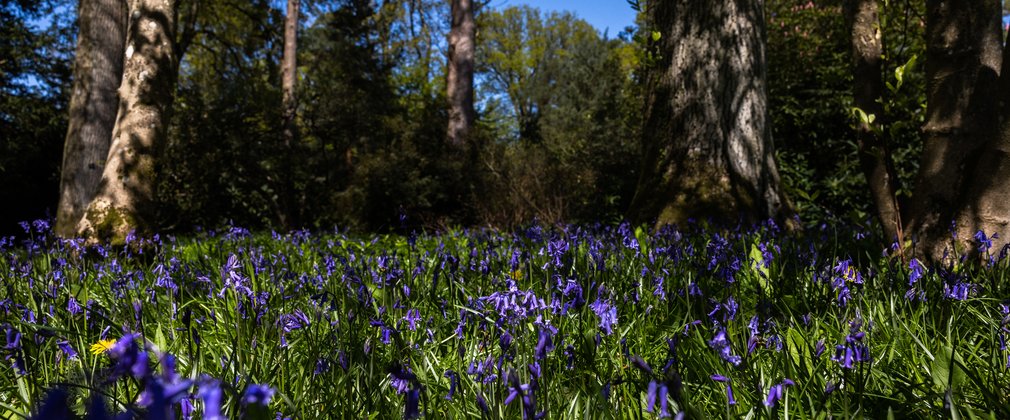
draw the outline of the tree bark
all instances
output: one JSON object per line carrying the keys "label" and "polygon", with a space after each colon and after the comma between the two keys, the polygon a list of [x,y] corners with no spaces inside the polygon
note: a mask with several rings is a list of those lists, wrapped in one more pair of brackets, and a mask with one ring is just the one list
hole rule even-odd
{"label": "tree bark", "polygon": [[[980,83],[985,83],[978,89],[990,89],[978,92],[987,96],[980,106],[987,106],[988,113],[983,116],[981,131],[986,140],[972,165],[968,166],[962,195],[959,200],[955,220],[957,238],[954,242],[964,246],[969,253],[977,253],[978,248],[973,236],[978,230],[991,237],[998,232],[998,237],[992,239],[995,254],[1010,238],[1010,185],[1006,180],[1010,178],[1010,74],[1001,73],[1001,69],[1010,65],[1010,50],[1003,46],[1002,30],[1000,23],[1001,9],[997,6],[980,10],[977,24],[978,38],[984,43],[982,65],[986,67],[980,70]],[[994,83],[990,80],[994,73],[998,75],[998,80]],[[997,57],[998,48],[1003,48],[1001,55]],[[934,251],[934,259],[941,255]],[[932,246],[939,249],[939,243]],[[999,129],[995,133],[991,128]]]}
{"label": "tree bark", "polygon": [[288,0],[284,32],[284,49],[282,63],[282,97],[283,141],[285,150],[282,199],[280,216],[282,225],[291,229],[294,219],[293,214],[295,210],[294,199],[293,164],[295,148],[297,140],[297,101],[296,92],[297,70],[297,35],[299,15],[299,0]]}
{"label": "tree bark", "polygon": [[468,146],[469,138],[475,120],[474,97],[475,42],[476,30],[472,0],[451,0],[451,28],[448,36],[447,79],[447,96],[449,103],[449,120],[447,133],[448,143],[458,149],[463,149]]}
{"label": "tree bark", "polygon": [[879,24],[877,0],[849,0],[846,4],[846,15],[849,25],[852,47],[853,77],[853,105],[864,112],[872,121],[859,121],[857,127],[857,139],[861,168],[866,178],[883,232],[885,240],[901,243],[903,234],[900,211],[896,196],[898,181],[889,149],[884,139],[880,136],[884,111],[881,101],[884,91],[882,68],[883,42]]}
{"label": "tree bark", "polygon": [[[1000,180],[992,177],[992,173],[975,170],[987,141],[994,140],[986,150],[998,154],[1003,146],[997,140],[999,126],[996,94],[1001,65],[1003,40],[1000,25],[1000,8],[997,2],[930,0],[926,4],[926,44],[927,114],[923,129],[924,145],[909,221],[909,230],[917,236],[916,253],[938,260],[949,250],[953,232],[959,242],[970,241],[975,228],[996,228],[1005,223],[1008,214],[994,215],[989,210],[995,210],[992,192],[999,189]],[[987,171],[997,170],[1001,165],[999,156],[988,156],[983,159],[990,167]],[[957,221],[957,227],[952,229],[951,223]]]}
{"label": "tree bark", "polygon": [[722,222],[753,221],[766,218],[786,219],[791,208],[782,192],[770,134],[766,90],[765,27],[762,1],[732,0],[721,2],[688,0],[649,2],[647,6],[649,21],[658,36],[650,45],[654,61],[648,71],[643,136],[643,169],[628,215],[636,221],[656,220],[658,224],[678,223],[690,218],[711,218]]}
{"label": "tree bark", "polygon": [[124,69],[121,87],[119,91],[120,103],[112,140],[99,188],[78,226],[78,233],[91,241],[107,240],[121,244],[132,230],[142,235],[151,231],[155,209],[156,165],[158,156],[165,143],[166,132],[177,76],[175,52],[175,26],[176,0],[130,0]]}
{"label": "tree bark", "polygon": [[73,87],[69,111],[69,124],[65,142],[60,184],[60,195],[56,217],[55,232],[62,237],[71,237],[77,234],[76,226],[98,189],[108,152],[119,101],[117,91],[122,76],[127,22],[126,4],[124,0],[81,0],[78,11],[79,33],[75,59]]}

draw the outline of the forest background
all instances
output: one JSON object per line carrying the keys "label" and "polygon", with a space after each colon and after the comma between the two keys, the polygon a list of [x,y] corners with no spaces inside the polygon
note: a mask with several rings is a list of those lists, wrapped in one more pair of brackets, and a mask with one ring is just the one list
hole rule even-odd
{"label": "forest background", "polygon": [[[449,29],[449,2],[429,0],[369,1],[305,1],[298,29],[297,143],[284,145],[281,70],[285,9],[266,0],[243,2],[195,0],[179,4],[179,22],[193,31],[181,60],[165,148],[158,164],[155,225],[162,231],[181,232],[232,225],[257,229],[328,228],[380,231],[479,225],[508,226],[536,219],[544,223],[618,221],[626,218],[642,169],[643,114],[648,64],[657,59],[658,30],[641,30],[646,14],[640,13],[638,25],[603,33],[571,13],[539,10],[528,6],[477,5],[476,100],[475,148],[468,164],[447,157],[446,38]],[[873,224],[874,205],[861,165],[857,134],[860,118],[853,101],[852,40],[842,1],[771,0],[765,3],[768,105],[772,137],[783,189],[800,220],[807,224],[842,219],[860,224]],[[0,234],[17,233],[19,221],[54,215],[57,203],[77,33],[76,2],[3,0],[0,4],[0,180],[0,198]],[[923,143],[921,130],[926,114],[925,47],[926,5],[923,1],[885,2],[878,17],[883,43],[881,75],[888,92],[878,100],[887,117],[877,128],[887,140],[900,188],[895,191],[899,203],[911,196]],[[614,2],[613,7],[634,9],[636,3]],[[298,163],[286,171],[285,158]]]}

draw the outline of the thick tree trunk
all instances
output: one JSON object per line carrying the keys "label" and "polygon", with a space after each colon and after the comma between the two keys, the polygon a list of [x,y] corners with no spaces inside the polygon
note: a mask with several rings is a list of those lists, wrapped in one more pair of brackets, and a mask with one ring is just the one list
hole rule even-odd
{"label": "thick tree trunk", "polygon": [[296,92],[297,70],[297,36],[299,13],[299,0],[288,0],[284,32],[284,48],[282,66],[282,96],[283,140],[285,150],[282,199],[280,216],[282,225],[289,228],[294,224],[293,215],[295,210],[294,199],[293,165],[295,148],[297,140],[297,109]]}
{"label": "thick tree trunk", "polygon": [[150,230],[154,211],[157,158],[164,144],[177,76],[174,29],[176,0],[130,0],[124,71],[119,93],[120,104],[111,144],[98,192],[78,225],[78,232],[91,240],[109,240],[120,244],[131,230],[145,233]]}
{"label": "thick tree trunk", "polygon": [[[1001,69],[1010,67],[1010,49],[1003,47],[999,64],[993,68],[996,58],[996,48],[1002,46],[1002,31],[999,26],[1000,12],[998,6],[980,12],[977,28],[981,40],[986,43],[983,65],[988,67],[981,71],[980,77],[985,79],[983,88],[997,89],[978,93],[992,97],[983,104],[992,107],[993,115],[984,115],[992,120],[982,129],[987,138],[976,160],[966,168],[967,174],[962,195],[959,200],[955,219],[958,239],[971,254],[979,250],[973,236],[975,232],[981,231],[991,238],[997,232],[999,237],[992,240],[994,246],[993,253],[997,253],[1010,240],[1010,185],[1007,181],[1010,177],[1010,74],[1002,73]],[[1000,75],[995,85],[989,79],[994,72]],[[998,127],[998,132],[990,131],[989,127]]]}
{"label": "thick tree trunk", "polygon": [[849,24],[852,46],[853,76],[853,105],[874,119],[870,121],[859,121],[857,128],[857,137],[861,167],[866,178],[883,231],[886,240],[902,242],[903,235],[900,211],[896,197],[898,182],[889,149],[880,134],[884,112],[883,105],[880,101],[884,92],[884,86],[882,74],[882,59],[883,49],[882,36],[879,24],[877,0],[849,0],[846,5],[846,16]]}
{"label": "thick tree trunk", "polygon": [[117,91],[122,77],[127,21],[126,4],[124,0],[81,0],[78,12],[79,32],[74,69],[73,89],[70,102],[68,131],[65,142],[60,185],[60,195],[56,218],[55,232],[62,237],[71,237],[77,234],[77,225],[98,189],[108,152],[119,101]]}
{"label": "thick tree trunk", "polygon": [[657,220],[660,224],[681,222],[689,218],[713,218],[724,222],[753,221],[765,218],[783,218],[790,209],[781,189],[770,133],[766,93],[765,27],[762,1],[734,0],[715,2],[700,0],[649,2],[647,9],[653,30],[660,34],[651,51],[658,56],[648,74],[643,136],[644,160],[640,181],[631,205],[630,216],[639,221]]}
{"label": "thick tree trunk", "polygon": [[475,41],[476,29],[472,0],[451,0],[451,29],[448,36],[447,79],[447,96],[449,103],[449,119],[447,137],[450,144],[458,149],[462,149],[468,147],[469,137],[475,121],[474,98]]}
{"label": "thick tree trunk", "polygon": [[[927,113],[924,128],[924,147],[909,220],[909,230],[917,237],[916,252],[938,260],[951,245],[951,223],[957,221],[957,240],[970,241],[975,229],[994,225],[992,221],[981,222],[977,217],[993,218],[981,207],[992,207],[982,201],[986,191],[1003,180],[992,178],[992,174],[975,170],[986,142],[997,137],[998,129],[997,98],[996,93],[1001,64],[1002,38],[1000,27],[1000,8],[997,2],[928,0],[927,5],[926,50]],[[971,176],[978,176],[982,186],[971,181]],[[993,156],[984,159],[994,165]],[[998,151],[998,146],[994,143],[993,152]]]}

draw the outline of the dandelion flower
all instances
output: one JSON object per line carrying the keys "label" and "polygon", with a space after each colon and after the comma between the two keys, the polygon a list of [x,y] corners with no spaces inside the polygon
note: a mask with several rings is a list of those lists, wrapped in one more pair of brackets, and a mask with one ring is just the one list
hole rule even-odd
{"label": "dandelion flower", "polygon": [[117,340],[109,339],[101,340],[94,344],[90,348],[90,352],[95,355],[98,355],[106,352],[112,348],[115,344]]}

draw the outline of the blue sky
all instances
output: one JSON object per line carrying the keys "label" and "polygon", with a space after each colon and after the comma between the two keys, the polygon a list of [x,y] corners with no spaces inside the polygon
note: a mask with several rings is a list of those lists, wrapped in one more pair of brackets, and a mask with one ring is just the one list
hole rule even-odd
{"label": "blue sky", "polygon": [[539,8],[545,11],[555,10],[559,11],[564,10],[574,12],[578,17],[587,21],[595,27],[602,33],[605,29],[609,28],[608,35],[613,37],[626,27],[634,24],[635,12],[626,0],[492,0],[490,6],[497,8],[502,8],[511,5],[525,4]]}

